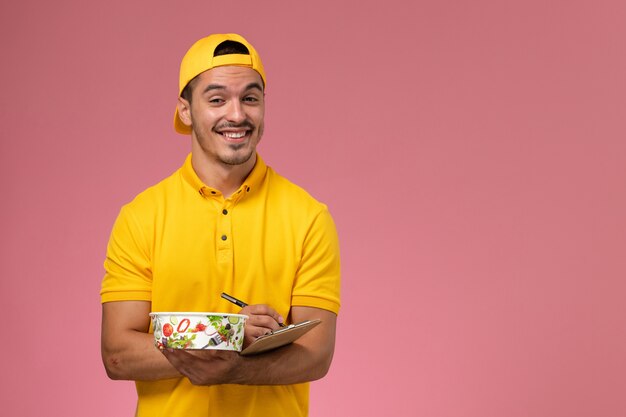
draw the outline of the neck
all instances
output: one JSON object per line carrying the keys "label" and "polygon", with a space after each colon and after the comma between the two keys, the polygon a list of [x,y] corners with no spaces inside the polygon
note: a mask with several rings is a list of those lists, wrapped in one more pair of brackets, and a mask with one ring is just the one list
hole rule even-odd
{"label": "neck", "polygon": [[191,159],[193,169],[204,184],[221,192],[226,197],[231,196],[234,192],[238,190],[254,167],[256,160],[256,154],[253,154],[248,161],[238,165],[229,165],[206,156],[203,152],[194,152],[192,149],[192,155]]}

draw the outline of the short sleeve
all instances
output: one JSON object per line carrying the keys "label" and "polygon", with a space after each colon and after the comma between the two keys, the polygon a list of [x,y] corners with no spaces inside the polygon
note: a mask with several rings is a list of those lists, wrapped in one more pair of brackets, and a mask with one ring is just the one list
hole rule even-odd
{"label": "short sleeve", "polygon": [[309,229],[305,239],[301,261],[297,271],[292,297],[292,305],[316,307],[338,313],[340,306],[340,262],[338,237],[334,222],[325,205],[323,210],[316,216]]}
{"label": "short sleeve", "polygon": [[151,301],[152,293],[152,267],[150,246],[146,238],[147,233],[134,216],[129,206],[124,206],[121,211],[114,225],[108,244],[106,258],[104,264],[105,271],[100,294],[102,303],[113,301],[128,301],[132,300],[143,301]]}

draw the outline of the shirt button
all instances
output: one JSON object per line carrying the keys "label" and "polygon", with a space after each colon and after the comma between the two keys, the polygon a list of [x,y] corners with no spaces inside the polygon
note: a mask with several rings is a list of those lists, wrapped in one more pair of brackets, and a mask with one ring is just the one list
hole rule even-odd
{"label": "shirt button", "polygon": [[221,238],[223,241],[227,240],[227,236],[226,235],[222,235]]}
{"label": "shirt button", "polygon": [[228,210],[224,209],[223,209],[222,213],[224,214],[222,215],[227,215],[228,214]]}

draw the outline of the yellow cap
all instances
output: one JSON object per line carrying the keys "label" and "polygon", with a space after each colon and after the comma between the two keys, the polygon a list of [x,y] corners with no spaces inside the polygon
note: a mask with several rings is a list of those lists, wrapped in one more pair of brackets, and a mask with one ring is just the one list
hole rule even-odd
{"label": "yellow cap", "polygon": [[[216,67],[223,66],[242,66],[251,68],[259,73],[265,87],[266,83],[265,74],[262,63],[258,54],[252,45],[246,41],[243,37],[237,34],[213,34],[201,39],[191,46],[183,58],[180,67],[179,90],[179,96],[190,81],[201,73]],[[250,55],[240,54],[231,54],[214,56],[215,48],[225,41],[232,41],[240,43],[248,49]],[[175,110],[174,126],[176,131],[183,134],[191,134],[191,128],[180,121],[178,113],[178,109]]]}

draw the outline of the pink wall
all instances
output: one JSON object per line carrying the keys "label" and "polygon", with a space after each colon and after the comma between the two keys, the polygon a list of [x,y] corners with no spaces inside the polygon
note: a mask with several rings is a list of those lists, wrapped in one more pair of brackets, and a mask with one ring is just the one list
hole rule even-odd
{"label": "pink wall", "polygon": [[2,46],[0,187],[3,192],[0,309],[3,324],[1,414],[11,416],[131,416],[135,397],[132,383],[108,381],[99,357],[99,289],[106,242],[114,219],[122,203],[179,167],[190,146],[171,129],[180,56],[195,39],[212,32],[237,31],[248,37],[262,54],[268,74],[266,135],[260,149],[267,162],[331,207],[343,242],[343,302],[335,361],[330,375],[312,386],[311,416],[545,417],[626,416],[626,255],[626,24],[626,4],[622,1],[345,1],[288,2],[112,1],[105,2],[24,0],[0,5],[0,29]]}

